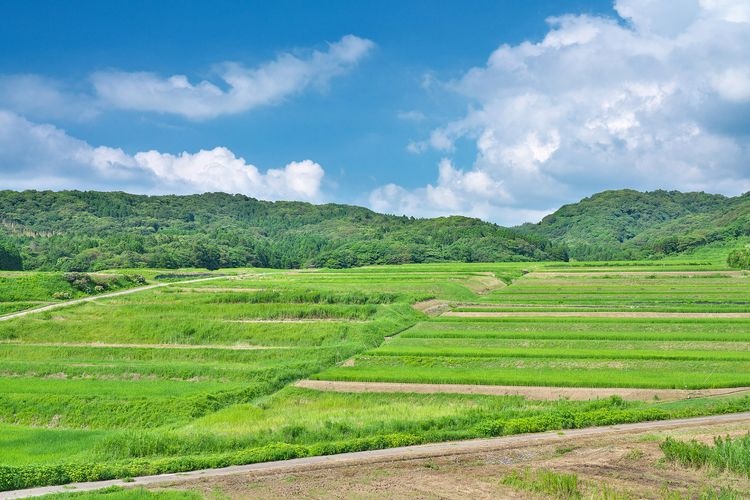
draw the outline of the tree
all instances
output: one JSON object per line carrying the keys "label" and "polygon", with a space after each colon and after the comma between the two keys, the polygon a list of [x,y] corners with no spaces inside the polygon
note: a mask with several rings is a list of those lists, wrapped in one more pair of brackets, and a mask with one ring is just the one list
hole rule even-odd
{"label": "tree", "polygon": [[11,242],[4,239],[0,239],[0,270],[20,270],[23,268],[21,255],[17,247]]}

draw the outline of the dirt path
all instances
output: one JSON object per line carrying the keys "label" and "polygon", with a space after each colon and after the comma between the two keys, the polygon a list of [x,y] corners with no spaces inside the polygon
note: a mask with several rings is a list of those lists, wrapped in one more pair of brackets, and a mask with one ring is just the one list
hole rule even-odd
{"label": "dirt path", "polygon": [[346,466],[272,472],[255,472],[200,479],[151,487],[152,490],[188,491],[209,498],[276,500],[280,498],[333,499],[380,499],[384,498],[452,500],[477,499],[530,499],[551,498],[502,483],[503,478],[529,470],[544,471],[576,476],[580,498],[720,498],[719,492],[724,489],[724,498],[750,498],[750,481],[741,475],[686,467],[664,461],[659,445],[667,435],[682,440],[694,439],[710,444],[715,435],[741,436],[747,432],[747,422],[716,425],[683,427],[661,430],[657,433],[638,432],[577,437],[563,436],[560,441],[553,440],[523,443],[512,442],[497,446],[490,450],[464,454],[400,460],[386,463],[356,463]]}
{"label": "dirt path", "polygon": [[298,387],[322,391],[359,393],[364,392],[407,393],[433,394],[440,393],[493,395],[498,396],[517,395],[536,400],[556,400],[562,397],[574,400],[600,399],[615,395],[627,400],[652,401],[656,399],[667,401],[710,396],[716,396],[750,391],[750,387],[689,390],[667,389],[621,388],[589,388],[526,386],[503,386],[460,384],[437,384],[333,381],[315,380],[301,380],[294,385]]}
{"label": "dirt path", "polygon": [[278,349],[287,349],[290,347],[282,346],[270,346],[248,345],[241,344],[237,345],[207,344],[203,345],[195,344],[153,344],[131,343],[105,343],[101,342],[85,343],[56,343],[52,342],[34,343],[0,341],[0,345],[7,345],[23,347],[72,347],[95,348],[129,348],[152,349],[206,349],[229,350],[255,350]]}
{"label": "dirt path", "polygon": [[52,304],[41,307],[25,310],[0,316],[0,321],[4,321],[42,312],[53,310],[93,301],[137,293],[153,289],[162,287],[222,279],[226,279],[226,276],[212,276],[190,280],[166,283],[159,283],[108,293]]}
{"label": "dirt path", "polygon": [[742,425],[750,424],[750,412],[734,414],[598,427],[592,428],[519,435],[487,439],[479,439],[422,445],[313,457],[179,473],[138,477],[128,481],[113,480],[34,488],[0,493],[0,500],[31,497],[54,493],[96,490],[116,485],[124,487],[145,486],[149,487],[170,486],[197,480],[214,480],[230,476],[283,473],[288,474],[314,470],[322,470],[370,464],[388,464],[399,461],[429,458],[438,458],[488,452],[516,447],[550,444],[565,445],[580,439],[595,438],[600,441],[607,438],[621,439],[627,434],[650,433],[701,426],[716,426],[737,423]]}
{"label": "dirt path", "polygon": [[449,311],[442,314],[443,317],[486,318],[519,317],[592,317],[615,318],[665,318],[710,319],[725,318],[731,319],[744,318],[750,318],[750,313],[731,312],[721,313],[685,312],[617,311],[606,312],[602,311],[542,311],[538,312],[526,311],[507,311],[503,312],[487,311]]}

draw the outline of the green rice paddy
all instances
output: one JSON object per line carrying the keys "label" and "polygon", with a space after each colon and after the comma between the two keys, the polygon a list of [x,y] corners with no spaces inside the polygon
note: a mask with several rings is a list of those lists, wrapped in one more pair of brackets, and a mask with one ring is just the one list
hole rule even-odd
{"label": "green rice paddy", "polygon": [[[629,311],[750,312],[750,277],[704,263],[641,263],[621,266],[541,263],[404,265],[341,270],[235,270],[215,273],[217,279],[188,283],[195,271],[143,272],[147,279],[172,283],[163,287],[71,306],[0,322],[0,489],[176,471],[445,440],[749,410],[750,398],[742,395],[673,402],[626,402],[616,397],[590,401],[533,401],[522,397],[449,394],[331,393],[291,387],[299,379],[577,387],[634,387],[695,389],[750,386],[750,318],[586,318],[586,310]],[[2,273],[0,282],[14,291],[0,300],[0,314],[50,300],[45,273]],[[522,310],[526,316],[497,318],[428,317],[411,306],[417,301],[440,299],[454,310]],[[534,311],[581,310],[581,317],[534,317]]]}

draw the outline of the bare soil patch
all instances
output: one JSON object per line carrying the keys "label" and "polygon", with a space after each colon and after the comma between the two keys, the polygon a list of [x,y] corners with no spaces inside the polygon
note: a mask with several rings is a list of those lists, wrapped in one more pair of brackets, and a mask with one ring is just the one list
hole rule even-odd
{"label": "bare soil patch", "polygon": [[495,277],[494,273],[488,272],[486,273],[481,273],[477,276],[473,276],[466,280],[464,284],[473,292],[480,295],[486,294],[497,289],[502,288],[507,286],[505,282]]}
{"label": "bare soil patch", "polygon": [[663,498],[665,488],[689,498],[698,497],[707,488],[731,487],[742,497],[750,494],[750,483],[746,477],[729,474],[715,474],[662,462],[658,444],[668,435],[684,439],[695,438],[707,442],[717,435],[741,435],[747,432],[750,421],[750,413],[633,424],[433,444],[299,459],[219,469],[134,478],[128,481],[116,480],[37,488],[0,494],[0,498],[21,498],[65,491],[86,491],[116,485],[126,487],[143,486],[153,489],[181,489],[198,491],[209,497],[221,494],[234,498],[447,498],[540,498],[505,486],[500,481],[508,474],[528,467],[578,475],[585,497],[604,498],[600,493],[605,486],[631,498]]}
{"label": "bare soil patch", "polygon": [[[283,472],[238,474],[215,478],[200,479],[172,485],[185,490],[190,489],[209,495],[220,492],[233,499],[249,497],[263,499],[290,498],[358,498],[371,499],[394,498],[447,499],[548,498],[502,485],[502,478],[514,471],[545,469],[563,474],[576,474],[584,498],[610,498],[616,493],[628,498],[665,498],[667,492],[680,494],[682,498],[696,498],[709,489],[731,488],[743,498],[750,494],[750,480],[735,474],[716,474],[663,462],[659,444],[666,436],[710,442],[714,435],[740,435],[746,432],[747,424],[707,425],[660,430],[657,435],[646,431],[634,433],[613,433],[594,437],[561,436],[552,442],[514,442],[494,449],[459,455],[453,454],[377,463],[359,463],[336,467],[324,467]],[[609,497],[603,495],[604,490],[611,493]]]}
{"label": "bare soil patch", "polygon": [[442,300],[433,299],[425,301],[419,302],[412,305],[413,308],[430,316],[438,316],[441,314],[450,310],[450,306],[449,302]]}
{"label": "bare soil patch", "polygon": [[503,386],[460,384],[431,384],[409,383],[331,381],[316,380],[301,380],[294,384],[298,387],[323,391],[360,393],[365,392],[408,393],[433,394],[437,393],[474,394],[501,396],[517,395],[536,400],[556,400],[563,397],[572,400],[586,400],[606,398],[615,395],[627,400],[651,401],[656,399],[665,401],[748,392],[750,388],[732,388],[689,390],[669,389],[621,388],[584,388],[525,386]]}

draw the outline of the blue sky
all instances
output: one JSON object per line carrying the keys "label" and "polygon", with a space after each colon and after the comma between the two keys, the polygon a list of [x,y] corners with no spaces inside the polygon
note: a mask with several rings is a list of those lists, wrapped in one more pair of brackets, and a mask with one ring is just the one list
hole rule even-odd
{"label": "blue sky", "polygon": [[562,205],[607,188],[703,190],[735,195],[750,189],[750,8],[744,0],[505,1],[445,1],[107,2],[7,2],[0,6],[0,188],[123,190],[142,193],[239,192],[259,198],[354,203],[387,212],[431,216],[461,213],[510,225],[536,219]]}

